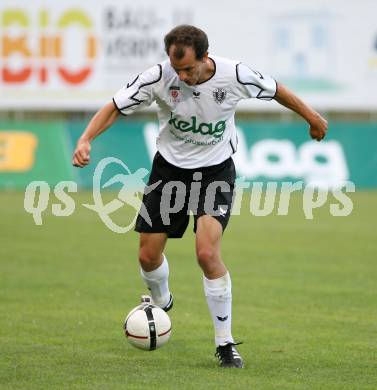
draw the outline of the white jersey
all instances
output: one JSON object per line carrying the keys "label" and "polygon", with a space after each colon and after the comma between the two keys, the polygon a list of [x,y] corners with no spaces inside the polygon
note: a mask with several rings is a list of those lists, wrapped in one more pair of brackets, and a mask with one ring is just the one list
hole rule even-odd
{"label": "white jersey", "polygon": [[241,99],[254,98],[270,100],[276,95],[276,81],[269,76],[253,70],[243,63],[214,56],[209,56],[215,66],[215,71],[212,77],[206,81],[191,87],[180,80],[175,70],[171,67],[169,59],[143,72],[133,81],[129,83],[115,94],[113,101],[122,114],[128,115],[156,101],[159,107],[158,114],[160,131],[157,140],[157,149],[166,160],[176,166],[183,168],[196,168],[209,166],[221,163],[231,156],[237,150],[237,138],[234,117],[236,106]]}

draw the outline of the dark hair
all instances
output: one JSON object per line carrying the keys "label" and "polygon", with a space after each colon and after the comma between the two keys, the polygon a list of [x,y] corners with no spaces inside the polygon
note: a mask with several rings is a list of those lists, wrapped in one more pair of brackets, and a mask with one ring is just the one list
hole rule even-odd
{"label": "dark hair", "polygon": [[191,25],[179,25],[174,28],[165,36],[164,40],[166,53],[169,55],[169,50],[172,45],[176,45],[176,49],[173,54],[175,58],[182,59],[185,54],[185,48],[190,47],[195,51],[196,57],[199,60],[203,58],[205,54],[208,50],[208,38],[205,32],[198,28]]}

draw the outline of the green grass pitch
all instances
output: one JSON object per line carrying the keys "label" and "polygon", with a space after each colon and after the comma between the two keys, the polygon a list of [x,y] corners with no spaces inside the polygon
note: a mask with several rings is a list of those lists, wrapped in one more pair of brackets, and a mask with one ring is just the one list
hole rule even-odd
{"label": "green grass pitch", "polygon": [[170,285],[175,297],[175,306],[171,313],[173,328],[171,341],[160,350],[149,352],[136,350],[127,343],[122,327],[125,314],[139,302],[139,297],[145,290],[139,274],[137,259],[138,237],[134,231],[121,235],[110,232],[93,212],[82,207],[81,203],[92,203],[90,193],[77,194],[75,214],[66,218],[53,216],[51,212],[43,214],[43,226],[34,226],[32,216],[23,211],[23,193],[0,193],[0,389],[7,389],[267,389],[377,389],[377,271],[377,192],[357,192],[352,195],[354,210],[349,217],[331,217],[328,205],[314,211],[314,220],[305,220],[300,195],[294,196],[288,216],[255,217],[249,214],[245,203],[241,216],[233,217],[223,239],[223,256],[232,275],[233,287],[233,333],[236,339],[245,343],[238,348],[245,360],[246,367],[242,370],[221,370],[214,359],[213,330],[203,293],[201,273],[195,259],[193,234],[190,228],[182,240],[169,240],[166,252],[170,263],[171,274]]}

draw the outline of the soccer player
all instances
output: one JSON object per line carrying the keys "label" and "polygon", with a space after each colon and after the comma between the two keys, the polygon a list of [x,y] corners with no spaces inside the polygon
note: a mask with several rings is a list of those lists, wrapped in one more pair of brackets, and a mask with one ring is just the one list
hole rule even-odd
{"label": "soccer player", "polygon": [[[91,141],[109,127],[117,118],[119,114],[129,115],[156,101],[159,107],[158,114],[160,129],[157,139],[157,147],[148,184],[161,183],[154,190],[144,195],[143,202],[152,221],[150,226],[139,213],[135,229],[140,235],[139,259],[141,268],[141,275],[150,291],[153,302],[167,311],[172,307],[173,299],[168,286],[169,266],[164,250],[168,238],[181,238],[187,228],[190,211],[194,214],[194,230],[196,234],[196,256],[203,273],[204,290],[215,331],[216,356],[221,367],[243,368],[243,361],[236,348],[231,329],[231,278],[222,259],[220,246],[223,234],[229,220],[235,180],[235,167],[231,156],[237,151],[237,139],[234,117],[236,106],[241,99],[254,98],[265,100],[273,99],[302,116],[308,122],[310,136],[318,141],[323,139],[327,130],[327,121],[283,85],[267,75],[254,70],[244,63],[208,54],[208,38],[202,30],[190,25],[180,25],[171,30],[165,37],[164,42],[168,59],[141,73],[117,92],[111,101],[98,111],[91,120],[78,142],[73,157],[73,165],[83,167],[90,162]],[[183,200],[182,207],[169,214],[168,223],[161,210],[167,188],[174,188],[168,184],[180,182],[168,195],[173,195],[168,203],[167,210],[175,210],[174,201]]]}

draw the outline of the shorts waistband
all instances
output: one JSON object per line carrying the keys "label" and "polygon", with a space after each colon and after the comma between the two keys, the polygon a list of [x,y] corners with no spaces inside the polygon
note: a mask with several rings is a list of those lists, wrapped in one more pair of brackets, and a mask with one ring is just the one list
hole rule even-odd
{"label": "shorts waistband", "polygon": [[216,172],[229,164],[232,160],[231,156],[219,164],[203,167],[193,168],[184,168],[178,167],[174,165],[169,162],[162,156],[160,152],[157,151],[156,156],[155,154],[155,159],[158,159],[171,168],[181,172],[184,175],[190,175],[194,173],[195,172],[201,172],[204,174],[210,173],[212,172]]}

